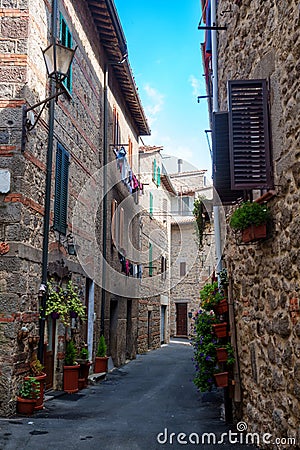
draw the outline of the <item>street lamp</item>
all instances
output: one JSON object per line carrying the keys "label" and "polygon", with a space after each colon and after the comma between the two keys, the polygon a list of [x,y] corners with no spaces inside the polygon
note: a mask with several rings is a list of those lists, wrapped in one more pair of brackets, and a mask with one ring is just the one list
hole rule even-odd
{"label": "street lamp", "polygon": [[[39,325],[39,332],[38,359],[43,363],[45,324],[46,317],[45,314],[47,299],[47,285],[48,253],[50,218],[51,196],[52,162],[53,148],[54,122],[54,99],[65,92],[65,87],[61,84],[68,75],[76,49],[71,49],[57,43],[54,39],[52,44],[42,51],[47,71],[48,78],[50,79],[50,96],[30,107],[24,105],[23,109],[21,150],[24,152],[26,143],[27,132],[33,129],[37,124],[46,105],[49,104],[49,122],[45,188],[44,219],[43,236],[42,259],[42,270],[41,285],[39,291],[40,312]],[[52,34],[56,37],[56,24],[55,20],[56,14],[53,12],[52,19]],[[39,106],[43,106],[35,119],[33,110]],[[56,1],[53,4],[53,11],[57,11]]]}
{"label": "street lamp", "polygon": [[[68,75],[76,49],[71,49],[55,42],[42,51],[47,71],[48,78],[55,81],[55,93],[52,95],[30,107],[24,105],[23,109],[22,128],[22,132],[21,151],[24,152],[26,143],[27,132],[32,130],[38,122],[45,107],[49,101],[57,97],[65,92],[65,89],[62,82]],[[39,106],[43,106],[35,119],[34,115],[32,111]]]}

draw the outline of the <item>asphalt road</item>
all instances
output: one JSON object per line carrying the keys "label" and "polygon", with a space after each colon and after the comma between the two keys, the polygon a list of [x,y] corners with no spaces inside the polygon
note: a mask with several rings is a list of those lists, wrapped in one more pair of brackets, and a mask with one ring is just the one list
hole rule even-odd
{"label": "asphalt road", "polygon": [[[76,394],[64,394],[46,402],[44,410],[29,418],[17,417],[10,419],[0,419],[0,449],[11,450],[77,449],[102,450],[127,450],[190,449],[217,449],[228,450],[257,448],[235,443],[217,443],[222,433],[229,433],[229,428],[221,418],[222,390],[200,396],[192,382],[194,370],[191,359],[193,351],[191,346],[181,343],[172,343],[157,350],[141,355],[120,369],[115,370],[107,376],[107,379]],[[213,433],[208,444],[208,436],[203,437],[203,433]]]}

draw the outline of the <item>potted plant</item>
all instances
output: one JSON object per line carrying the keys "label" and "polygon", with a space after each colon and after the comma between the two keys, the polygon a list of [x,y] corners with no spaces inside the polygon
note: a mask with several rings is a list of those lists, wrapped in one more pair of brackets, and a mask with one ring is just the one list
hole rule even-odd
{"label": "potted plant", "polygon": [[28,415],[32,415],[39,395],[40,389],[39,383],[35,377],[28,377],[24,379],[19,391],[17,398],[17,412],[21,414]]}
{"label": "potted plant", "polygon": [[218,283],[217,281],[213,281],[215,282],[205,284],[201,290],[200,291],[201,307],[205,310],[209,311],[213,309],[220,303],[220,301],[224,299],[224,293],[219,290]]}
{"label": "potted plant", "polygon": [[79,378],[78,382],[79,386],[79,390],[84,388],[88,386],[88,377],[91,364],[89,360],[89,356],[88,349],[84,347],[80,350],[79,355],[79,359],[78,357],[77,361],[80,365],[79,374]]}
{"label": "potted plant", "polygon": [[64,370],[63,387],[65,392],[72,393],[78,392],[78,385],[79,371],[80,365],[75,361],[77,353],[76,348],[74,342],[71,340],[66,343],[65,361]]}
{"label": "potted plant", "polygon": [[270,211],[265,204],[261,204],[254,202],[247,201],[243,203],[235,210],[230,219],[229,224],[232,229],[242,232],[242,238],[243,242],[248,242],[266,237],[266,224],[270,216]]}
{"label": "potted plant", "polygon": [[217,341],[212,332],[212,328],[216,321],[215,315],[212,311],[208,312],[204,310],[199,310],[194,317],[194,336],[192,339],[192,343],[194,347],[194,357],[193,359],[196,371],[194,379],[194,383],[201,392],[210,391],[214,383],[214,375],[216,360],[216,346]]}
{"label": "potted plant", "polygon": [[[44,405],[44,400],[45,382],[47,375],[43,371],[44,367],[39,360],[36,355],[37,354],[34,354],[30,363],[30,368],[31,376],[35,377],[35,378],[39,385],[39,394],[38,398],[34,407],[35,410],[38,410],[43,409]],[[25,377],[25,380],[29,379],[31,377]]]}
{"label": "potted plant", "polygon": [[72,281],[70,280],[67,284],[66,289],[64,292],[67,308],[71,317],[72,318],[78,317],[83,320],[84,320],[86,315],[85,308],[80,298],[78,290],[78,287],[73,285]]}
{"label": "potted plant", "polygon": [[221,323],[217,323],[212,326],[214,334],[219,338],[222,338],[227,337],[227,322],[223,322]]}
{"label": "potted plant", "polygon": [[232,365],[234,362],[235,361],[234,350],[231,344],[229,343],[228,343],[224,346],[220,346],[220,344],[217,344],[216,349],[217,362],[226,362],[228,366],[229,365]]}
{"label": "potted plant", "polygon": [[107,372],[108,368],[108,359],[109,359],[106,354],[107,350],[107,346],[103,335],[101,335],[100,338],[97,350],[95,361],[94,372],[97,373],[103,373]]}

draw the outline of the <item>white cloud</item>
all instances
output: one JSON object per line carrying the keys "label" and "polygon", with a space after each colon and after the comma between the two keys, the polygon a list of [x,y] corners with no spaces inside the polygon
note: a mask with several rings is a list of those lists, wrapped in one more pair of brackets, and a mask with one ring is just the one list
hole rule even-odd
{"label": "white cloud", "polygon": [[155,116],[162,110],[164,103],[164,95],[148,84],[144,85],[144,89],[148,98],[149,102],[149,103],[145,105],[145,110],[150,122],[152,121],[152,124],[154,120],[154,116]]}
{"label": "white cloud", "polygon": [[193,90],[192,94],[194,95],[192,96],[196,96],[200,95],[201,92],[202,80],[198,79],[193,75],[190,75],[189,80],[189,82]]}

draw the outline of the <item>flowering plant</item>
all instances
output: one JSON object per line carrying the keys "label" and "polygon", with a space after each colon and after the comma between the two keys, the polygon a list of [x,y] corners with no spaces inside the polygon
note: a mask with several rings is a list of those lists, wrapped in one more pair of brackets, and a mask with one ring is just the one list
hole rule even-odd
{"label": "flowering plant", "polygon": [[212,283],[207,283],[200,291],[201,306],[204,310],[208,311],[212,310],[214,306],[218,304],[224,297],[224,293],[219,289],[217,281],[216,281]]}
{"label": "flowering plant", "polygon": [[47,284],[47,293],[46,316],[54,312],[59,314],[59,317],[62,323],[66,326],[70,326],[71,320],[70,312],[74,312],[80,319],[85,319],[85,307],[80,299],[77,287],[74,287],[71,281],[68,282],[65,290],[60,286],[53,286],[50,280]]}
{"label": "flowering plant", "polygon": [[214,379],[213,375],[215,370],[216,360],[216,345],[217,341],[212,332],[212,325],[218,322],[217,321],[216,317],[212,311],[208,312],[204,310],[199,310],[195,317],[195,323],[194,327],[195,335],[192,341],[194,348],[194,361],[196,372],[194,379],[195,384],[201,392],[209,391],[214,383]]}

